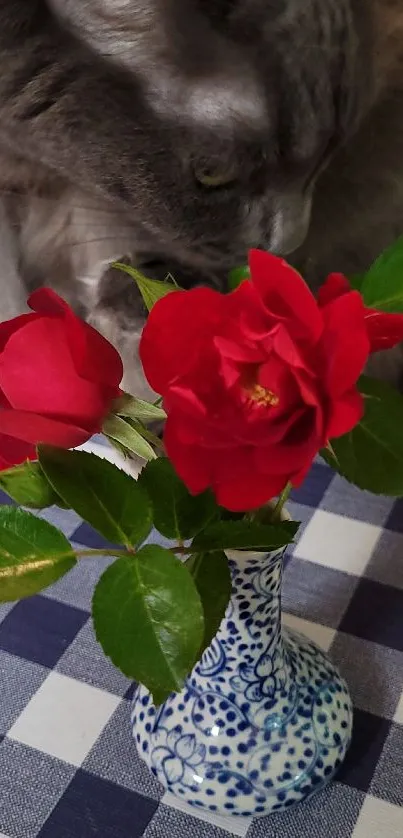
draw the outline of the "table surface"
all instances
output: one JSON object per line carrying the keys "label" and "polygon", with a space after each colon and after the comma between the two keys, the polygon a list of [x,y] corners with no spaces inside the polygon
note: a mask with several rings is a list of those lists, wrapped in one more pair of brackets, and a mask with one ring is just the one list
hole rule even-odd
{"label": "table surface", "polygon": [[[285,623],[300,629],[330,652],[349,683],[356,710],[353,743],[336,781],[310,801],[286,813],[251,822],[207,817],[202,821],[188,808],[164,792],[138,758],[129,730],[129,714],[133,685],[106,660],[94,637],[89,608],[94,584],[109,559],[86,560],[49,590],[26,601],[0,606],[0,838],[209,838],[230,838],[235,835],[251,838],[403,838],[403,502],[370,496],[351,487],[322,464],[316,463],[303,488],[294,493],[290,507],[294,519],[303,521],[298,542],[290,553],[285,567],[283,604]],[[60,527],[74,544],[107,549],[109,544],[71,511],[50,509],[40,515]],[[3,494],[0,503],[9,502]]]}

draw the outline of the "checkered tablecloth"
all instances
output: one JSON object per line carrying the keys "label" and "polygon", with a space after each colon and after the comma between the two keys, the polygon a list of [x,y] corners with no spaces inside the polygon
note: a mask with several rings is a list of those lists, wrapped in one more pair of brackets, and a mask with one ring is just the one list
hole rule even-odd
{"label": "checkered tablecloth", "polygon": [[[303,521],[298,543],[290,553],[285,570],[283,607],[285,622],[303,631],[328,651],[348,681],[356,708],[353,744],[337,781],[310,801],[289,812],[263,820],[239,822],[207,815],[203,822],[161,788],[138,758],[130,733],[129,710],[133,686],[106,660],[94,637],[89,613],[93,586],[109,559],[85,560],[66,577],[41,595],[0,609],[0,838],[211,838],[230,838],[234,835],[250,838],[403,838],[403,502],[373,497],[350,487],[324,465],[316,463],[303,488],[294,494],[290,509],[295,519]],[[60,527],[75,545],[108,549],[108,544],[73,512],[51,509],[40,515]]]}

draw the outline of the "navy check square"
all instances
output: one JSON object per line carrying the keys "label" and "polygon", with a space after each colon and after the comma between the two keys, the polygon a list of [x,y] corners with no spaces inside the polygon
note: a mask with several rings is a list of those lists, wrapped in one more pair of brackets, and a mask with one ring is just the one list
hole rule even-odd
{"label": "navy check square", "polygon": [[[296,547],[289,554],[284,575],[283,618],[324,646],[347,677],[356,707],[353,741],[346,761],[332,785],[300,808],[267,819],[243,822],[195,812],[165,793],[140,760],[129,732],[129,717],[133,686],[105,659],[96,642],[90,619],[91,594],[96,580],[109,561],[107,555],[112,546],[72,512],[54,509],[41,514],[61,528],[73,543],[105,550],[106,559],[86,561],[45,593],[19,603],[0,606],[0,838],[168,838],[236,838],[398,838],[403,832],[403,502],[370,496],[350,486],[318,460],[303,486],[292,494],[290,508],[294,517],[303,522]],[[98,438],[87,447],[99,453],[102,440]],[[0,504],[11,501],[0,491]]]}
{"label": "navy check square", "polygon": [[356,589],[340,626],[341,631],[357,636],[369,641],[375,642],[387,647],[403,651],[403,590],[386,585],[381,585],[372,580],[363,578]]}
{"label": "navy check square", "polygon": [[[37,595],[29,599],[19,602],[6,617],[0,626],[0,649],[22,658],[52,668],[74,639],[77,633],[88,619],[88,613],[76,608],[55,601],[41,595]],[[51,625],[52,631],[48,632]]]}
{"label": "navy check square", "polygon": [[97,777],[79,769],[57,805],[39,833],[39,838],[69,838],[74,835],[83,838],[92,838],[97,835],[107,838],[141,838],[158,805],[155,801],[106,780]]}

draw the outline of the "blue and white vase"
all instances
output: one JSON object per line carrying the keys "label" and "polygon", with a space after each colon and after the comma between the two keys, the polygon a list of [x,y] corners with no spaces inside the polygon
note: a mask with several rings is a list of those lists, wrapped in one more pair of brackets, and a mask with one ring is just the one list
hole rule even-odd
{"label": "blue and white vase", "polygon": [[300,635],[281,626],[281,586],[283,551],[269,554],[242,552],[229,552],[233,583],[233,595],[218,634],[193,670],[181,694],[172,694],[162,707],[156,709],[147,690],[141,686],[135,694],[132,711],[132,727],[139,754],[165,788],[194,807],[225,815],[260,817],[283,810],[306,799],[329,782],[343,761],[351,739],[352,723],[352,705],[346,684],[322,650]]}

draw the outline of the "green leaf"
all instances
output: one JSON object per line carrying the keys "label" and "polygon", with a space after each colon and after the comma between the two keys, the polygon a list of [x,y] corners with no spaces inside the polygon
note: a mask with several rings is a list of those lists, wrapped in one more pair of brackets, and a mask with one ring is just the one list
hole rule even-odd
{"label": "green leaf", "polygon": [[139,420],[144,423],[165,420],[166,414],[162,407],[134,397],[128,394],[125,394],[115,403],[113,412],[120,416],[127,417]]}
{"label": "green leaf", "polygon": [[227,509],[223,507],[218,507],[218,516],[220,520],[242,520],[246,517],[244,512],[234,512]]}
{"label": "green leaf", "polygon": [[231,594],[231,576],[227,557],[223,551],[216,553],[206,553],[191,555],[186,565],[191,573],[202,603],[204,615],[204,636],[200,654],[210,645],[218,630],[225,613]]}
{"label": "green leaf", "polygon": [[159,546],[150,545],[141,549],[136,556],[129,556],[118,560],[105,571],[96,587],[93,600],[93,616],[96,635],[105,652],[125,675],[142,683],[150,690],[156,704],[162,703],[172,691],[182,690],[186,677],[195,664],[202,642],[204,629],[202,604],[191,575],[185,566],[169,551]]}
{"label": "green leaf", "polygon": [[213,496],[209,491],[193,497],[175,472],[173,466],[167,458],[161,457],[156,460],[147,464],[139,478],[139,485],[143,486],[148,493],[152,503],[154,525],[160,533],[168,538],[175,538],[179,540],[189,539],[202,529],[208,521],[219,513]]}
{"label": "green leaf", "polygon": [[115,466],[107,461],[87,452],[62,450],[51,446],[39,446],[40,462],[47,478],[55,490],[80,516],[111,542],[125,545],[129,549],[134,548],[146,538],[150,531],[152,524],[151,506],[146,493],[135,480]]}
{"label": "green leaf", "polygon": [[365,275],[363,274],[356,274],[350,277],[349,278],[349,282],[352,289],[358,291],[362,294],[362,288],[365,277]]}
{"label": "green leaf", "polygon": [[123,263],[115,262],[112,267],[122,270],[134,279],[140,292],[147,310],[150,311],[156,302],[163,297],[172,292],[178,290],[176,285],[170,282],[162,282],[158,280],[151,279],[143,275],[140,271],[133,267]]}
{"label": "green leaf", "polygon": [[63,534],[49,523],[19,508],[4,506],[0,508],[0,602],[14,601],[37,593],[55,582],[76,565],[75,555],[68,541]]}
{"label": "green leaf", "polygon": [[20,465],[16,466],[11,469],[0,472],[0,487],[17,503],[24,506],[36,509],[43,509],[53,505],[65,506],[62,500],[53,489],[46,478],[38,462],[28,461]]}
{"label": "green leaf", "polygon": [[399,313],[403,311],[403,237],[401,237],[375,261],[365,276],[360,290],[363,296],[364,301],[367,306],[383,311]]}
{"label": "green leaf", "polygon": [[387,384],[364,376],[360,378],[359,387],[365,398],[365,413],[363,419],[350,433],[330,441],[331,450],[324,450],[320,453],[327,463],[351,482],[361,488],[374,493],[395,496],[403,496],[403,396]]}
{"label": "green leaf", "polygon": [[246,279],[250,279],[250,273],[248,264],[243,266],[238,267],[231,270],[228,275],[228,284],[229,290],[234,290]]}
{"label": "green leaf", "polygon": [[135,428],[130,422],[126,421],[121,417],[112,415],[107,417],[102,428],[103,433],[110,439],[115,441],[127,451],[135,454],[147,461],[156,459],[157,455],[151,445],[145,440],[140,431]]}
{"label": "green leaf", "polygon": [[214,522],[208,525],[196,535],[192,543],[192,551],[219,551],[231,549],[239,549],[271,552],[291,543],[300,525],[294,522],[284,522],[277,524],[263,524],[245,519],[237,521],[224,521]]}

